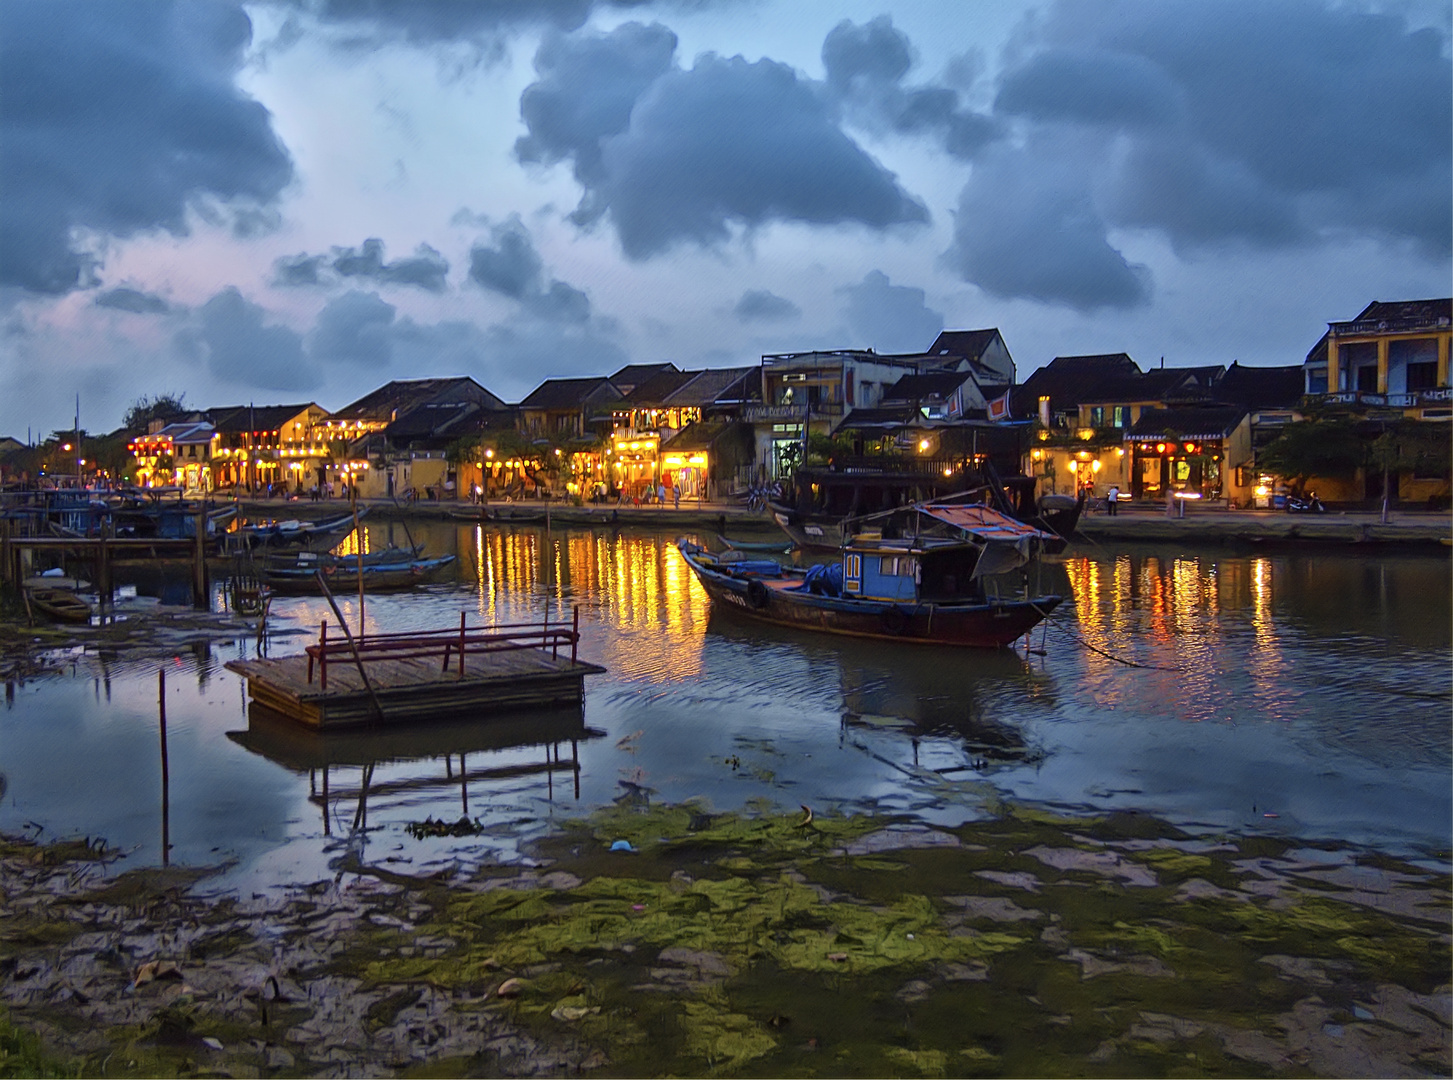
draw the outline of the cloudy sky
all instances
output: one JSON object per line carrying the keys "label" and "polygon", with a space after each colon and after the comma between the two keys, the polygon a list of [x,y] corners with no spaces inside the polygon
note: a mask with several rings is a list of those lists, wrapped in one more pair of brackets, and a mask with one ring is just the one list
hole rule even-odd
{"label": "cloudy sky", "polygon": [[1000,327],[1023,377],[1056,355],[1126,350],[1142,364],[1297,363],[1331,320],[1352,317],[1367,301],[1449,295],[1453,121],[1449,7],[1445,2],[1273,0],[1014,2],[807,0],[329,0],[0,0],[0,435],[69,427],[79,393],[83,427],[106,431],[140,395],[181,394],[194,406],[312,400],[337,409],[388,379],[465,373],[512,401],[547,377],[610,372],[623,363],[670,360],[684,367],[753,364],[762,353],[829,347],[923,350],[942,328]]}

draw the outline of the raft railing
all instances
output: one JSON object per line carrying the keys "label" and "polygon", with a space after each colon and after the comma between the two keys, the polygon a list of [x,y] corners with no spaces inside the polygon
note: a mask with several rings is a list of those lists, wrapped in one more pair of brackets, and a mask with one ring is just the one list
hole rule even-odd
{"label": "raft railing", "polygon": [[572,663],[577,661],[579,637],[579,606],[572,608],[572,620],[568,623],[521,623],[472,628],[467,626],[467,615],[461,611],[459,629],[426,630],[362,636],[353,643],[328,636],[328,622],[321,623],[318,641],[304,648],[308,659],[308,683],[312,684],[316,663],[320,688],[326,692],[329,659],[345,656],[349,663],[366,664],[371,661],[441,658],[441,674],[448,671],[452,660],[456,663],[458,677],[464,677],[466,656],[529,649],[542,651],[549,649],[553,658],[558,658],[561,650],[568,646]]}

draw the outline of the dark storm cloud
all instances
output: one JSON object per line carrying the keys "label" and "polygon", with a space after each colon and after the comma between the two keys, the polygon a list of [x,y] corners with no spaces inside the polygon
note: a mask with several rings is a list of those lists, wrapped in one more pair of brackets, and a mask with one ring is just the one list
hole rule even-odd
{"label": "dark storm cloud", "polygon": [[543,262],[535,247],[529,232],[516,214],[492,227],[489,242],[479,242],[471,250],[470,279],[484,288],[521,303],[525,311],[542,320],[583,323],[589,320],[591,313],[589,298],[580,290],[556,279],[547,281]]}
{"label": "dark storm cloud", "polygon": [[601,157],[602,140],[627,130],[635,104],[647,88],[671,68],[677,41],[676,35],[664,26],[628,23],[606,34],[548,35],[533,60],[538,77],[521,95],[520,110],[529,133],[518,140],[514,150],[521,163],[550,165],[570,159],[576,179],[589,191],[605,178]]}
{"label": "dark storm cloud", "polygon": [[1001,82],[995,103],[996,112],[1036,120],[1132,126],[1168,124],[1181,117],[1181,89],[1157,63],[1137,55],[1057,49],[1051,49],[1037,55],[1012,72]]}
{"label": "dark storm cloud", "polygon": [[1130,305],[1148,298],[1149,279],[1112,246],[1110,230],[1125,227],[1158,231],[1182,254],[1231,245],[1256,248],[1307,246],[1349,236],[1411,245],[1425,257],[1445,260],[1453,246],[1453,102],[1446,30],[1410,30],[1400,16],[1302,0],[1265,4],[1236,0],[1198,6],[1137,0],[1112,3],[1062,2],[1021,36],[1014,49],[1020,58],[1000,79],[995,111],[1021,129],[1015,148],[976,172],[964,190],[949,261],[970,281],[997,295],[1028,297],[1083,308]]}
{"label": "dark storm cloud", "polygon": [[420,243],[413,257],[387,262],[383,242],[375,237],[364,241],[360,248],[335,247],[329,256],[302,254],[278,258],[274,263],[273,284],[284,287],[328,285],[340,278],[362,279],[376,283],[413,286],[435,293],[442,293],[447,288],[448,260],[430,245]]}
{"label": "dark storm cloud", "polygon": [[1148,270],[1131,264],[1107,241],[1107,225],[1095,207],[1081,170],[1073,165],[1078,155],[1074,148],[1061,143],[1049,149],[1003,150],[979,165],[963,191],[955,220],[955,240],[945,259],[953,269],[991,295],[1003,298],[1023,298],[1064,305],[1083,311],[1107,308],[1131,308],[1148,302],[1151,294]]}
{"label": "dark storm cloud", "polygon": [[93,302],[96,306],[138,314],[164,314],[170,309],[164,298],[127,287],[119,287],[96,294]]}
{"label": "dark storm cloud", "polygon": [[324,283],[323,275],[327,256],[300,254],[296,256],[278,258],[274,263],[274,273],[273,284],[284,287],[320,285]]}
{"label": "dark storm cloud", "polygon": [[733,314],[742,323],[780,321],[799,318],[802,310],[793,302],[766,290],[747,290],[741,297],[733,309]]}
{"label": "dark storm cloud", "polygon": [[873,130],[936,134],[950,155],[968,160],[1001,133],[995,120],[962,107],[957,89],[929,84],[917,87],[905,86],[903,81],[915,61],[910,39],[892,25],[891,16],[882,15],[861,26],[844,19],[825,38],[821,53],[829,92],[851,118]]}
{"label": "dark storm cloud", "polygon": [[377,369],[387,367],[392,358],[396,308],[384,301],[376,294],[351,291],[328,303],[319,314],[308,342],[310,356],[325,362]]}
{"label": "dark storm cloud", "polygon": [[197,339],[205,348],[208,368],[212,375],[220,380],[261,389],[282,390],[307,390],[319,386],[321,379],[303,351],[301,336],[287,327],[264,325],[264,310],[245,299],[235,287],[229,287],[208,300],[198,311]]}
{"label": "dark storm cloud", "polygon": [[627,24],[607,34],[588,33],[546,41],[535,60],[541,78],[522,93],[521,109],[528,131],[515,150],[522,162],[548,164],[569,159],[585,192],[573,220],[587,225],[608,216],[628,257],[642,260],[686,241],[710,247],[729,238],[735,228],[751,229],[777,220],[825,224],[857,223],[876,229],[927,221],[927,210],[842,131],[820,87],[780,63],[703,54],[689,71],[672,64],[676,37],[663,27]]}
{"label": "dark storm cloud", "polygon": [[837,290],[847,298],[845,314],[849,325],[858,338],[880,352],[913,352],[926,350],[944,327],[943,315],[927,307],[925,290],[919,288],[893,285],[886,274],[874,269],[860,283]]}
{"label": "dark storm cloud", "polygon": [[411,285],[436,293],[443,292],[447,284],[448,262],[438,251],[426,244],[419,245],[413,257],[389,262],[385,261],[383,241],[376,239],[367,239],[360,249],[335,248],[331,267],[339,276],[363,278],[385,284]]}
{"label": "dark storm cloud", "polygon": [[240,5],[220,2],[88,3],[77,0],[8,0],[0,6],[0,175],[0,283],[55,295],[91,283],[95,258],[73,244],[73,229],[123,238],[159,228],[180,235],[187,231],[187,209],[201,203],[252,208],[275,199],[293,175],[290,158],[273,131],[268,110],[239,91],[233,81],[251,36],[251,24]]}

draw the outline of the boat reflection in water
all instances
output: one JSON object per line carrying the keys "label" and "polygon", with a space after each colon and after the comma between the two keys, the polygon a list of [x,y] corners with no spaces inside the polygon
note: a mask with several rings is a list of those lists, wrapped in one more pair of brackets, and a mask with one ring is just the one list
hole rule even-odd
{"label": "boat reflection in water", "polygon": [[[436,802],[440,793],[457,787],[461,817],[470,818],[470,786],[540,775],[545,779],[545,798],[554,802],[556,774],[569,773],[573,799],[580,799],[579,743],[606,734],[586,726],[582,707],[529,711],[471,719],[458,718],[398,727],[330,733],[315,732],[264,706],[253,703],[248,707],[248,729],[227,732],[229,740],[309,780],[309,802],[320,808],[325,835],[333,835],[335,806],[341,802],[354,805],[350,832],[366,828],[370,801],[374,810]],[[522,761],[505,751],[535,748],[541,752],[537,759]],[[469,758],[482,753],[495,761],[491,766]],[[344,774],[344,786],[338,786],[339,773]]]}
{"label": "boat reflection in water", "polygon": [[915,767],[930,768],[945,776],[991,770],[995,765],[1034,761],[1043,756],[1040,748],[1026,738],[1023,726],[1000,719],[1005,701],[1022,702],[1027,696],[1046,708],[1055,706],[1054,680],[1037,665],[1011,650],[964,650],[949,646],[896,646],[844,638],[824,640],[812,632],[766,625],[728,608],[712,611],[707,624],[707,634],[746,647],[776,646],[805,654],[814,667],[826,668],[840,695],[843,734],[888,735],[890,743],[909,738]]}

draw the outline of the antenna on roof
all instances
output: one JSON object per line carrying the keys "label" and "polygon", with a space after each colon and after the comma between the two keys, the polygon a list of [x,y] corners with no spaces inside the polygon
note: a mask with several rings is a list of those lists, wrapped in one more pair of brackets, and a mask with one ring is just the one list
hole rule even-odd
{"label": "antenna on roof", "polygon": [[1164,367],[1164,357],[1163,355],[1160,359],[1160,366],[1162,370]]}

